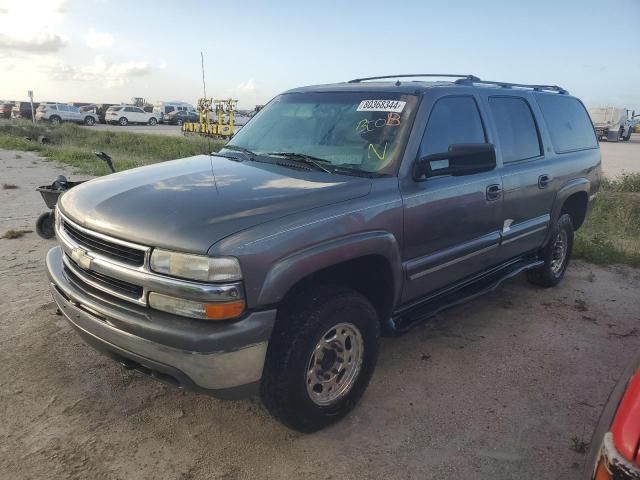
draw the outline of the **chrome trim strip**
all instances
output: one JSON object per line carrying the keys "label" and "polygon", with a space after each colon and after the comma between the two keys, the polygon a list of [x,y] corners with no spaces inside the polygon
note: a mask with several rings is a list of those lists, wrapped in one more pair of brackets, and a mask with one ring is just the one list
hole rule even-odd
{"label": "chrome trim strip", "polygon": [[83,273],[82,269],[79,268],[71,262],[66,254],[63,257],[63,263],[73,274],[80,278],[83,282],[96,289],[118,298],[146,306],[146,300],[144,290],[142,297],[138,298],[120,293],[104,286],[96,282]]}
{"label": "chrome trim strip", "polygon": [[67,217],[63,214],[58,209],[56,214],[60,216],[62,221],[69,223],[72,227],[77,229],[86,234],[117,244],[130,248],[136,249],[142,252],[146,252],[151,249],[151,247],[138,244],[115,238],[83,227],[72,221]]}
{"label": "chrome trim strip", "polygon": [[544,225],[544,226],[531,230],[516,236],[503,241],[502,241],[501,245],[504,245],[520,239],[532,234],[548,229],[548,225]]}
{"label": "chrome trim strip", "polygon": [[489,246],[454,259],[422,271],[417,273],[410,276],[410,280],[414,280],[423,276],[453,265],[455,264],[473,257],[491,250],[497,248],[499,244],[494,244]]}

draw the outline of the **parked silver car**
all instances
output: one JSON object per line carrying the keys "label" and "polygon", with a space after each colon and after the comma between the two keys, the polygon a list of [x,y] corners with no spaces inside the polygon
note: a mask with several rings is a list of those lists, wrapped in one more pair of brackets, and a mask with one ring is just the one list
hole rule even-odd
{"label": "parked silver car", "polygon": [[48,103],[39,105],[36,111],[36,121],[48,121],[55,125],[65,121],[77,123],[82,123],[89,126],[95,125],[98,121],[98,116],[94,113],[86,111],[82,111],[77,107],[69,105],[57,103]]}

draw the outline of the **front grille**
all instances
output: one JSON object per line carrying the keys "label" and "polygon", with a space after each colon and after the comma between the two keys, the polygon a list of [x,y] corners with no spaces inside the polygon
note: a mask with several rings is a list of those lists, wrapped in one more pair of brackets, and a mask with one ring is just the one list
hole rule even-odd
{"label": "front grille", "polygon": [[77,285],[83,288],[92,288],[101,287],[121,296],[125,296],[134,300],[139,300],[143,294],[143,287],[107,276],[97,272],[88,270],[83,270],[68,257],[67,258],[79,272],[96,286],[90,285],[78,274],[71,269],[65,266],[64,271]]}
{"label": "front grille", "polygon": [[67,235],[80,245],[84,247],[89,251],[93,251],[102,255],[132,266],[143,266],[145,258],[145,251],[116,243],[80,230],[72,225],[68,221],[63,221],[64,229]]}

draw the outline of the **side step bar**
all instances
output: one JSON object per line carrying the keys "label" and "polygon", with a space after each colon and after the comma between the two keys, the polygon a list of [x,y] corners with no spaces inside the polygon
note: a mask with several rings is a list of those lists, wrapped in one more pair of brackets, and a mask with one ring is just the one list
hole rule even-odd
{"label": "side step bar", "polygon": [[471,277],[452,287],[448,287],[401,308],[395,312],[387,322],[385,330],[392,335],[402,334],[443,310],[471,300],[496,289],[502,282],[526,270],[540,266],[545,263],[534,255],[519,257],[485,272]]}

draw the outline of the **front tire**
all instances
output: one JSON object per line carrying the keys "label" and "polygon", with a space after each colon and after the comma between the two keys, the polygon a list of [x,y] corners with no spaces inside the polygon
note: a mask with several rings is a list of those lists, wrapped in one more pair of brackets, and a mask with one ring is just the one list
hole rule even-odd
{"label": "front tire", "polygon": [[59,116],[53,115],[55,116],[51,116],[49,120],[51,124],[56,126],[61,124],[61,119]]}
{"label": "front tire", "polygon": [[87,126],[92,126],[96,123],[94,118],[90,116],[86,116],[84,120],[84,124]]}
{"label": "front tire", "polygon": [[148,123],[149,123],[150,126],[154,126],[158,123],[156,118],[155,117],[151,117],[153,118],[150,118]]}
{"label": "front tire", "polygon": [[119,125],[122,126],[127,126],[128,124],[129,123],[127,118],[125,117],[121,117],[118,122]]}
{"label": "front tire", "polygon": [[542,266],[527,271],[527,279],[532,283],[547,288],[555,286],[561,281],[567,269],[573,248],[574,238],[574,230],[571,216],[565,213],[561,215],[555,224],[549,241],[542,250],[540,256],[544,263]]}
{"label": "front tire", "polygon": [[302,291],[281,307],[268,349],[261,386],[261,398],[267,409],[279,420],[291,428],[301,432],[312,432],[336,422],[353,409],[365,391],[374,370],[378,355],[379,323],[377,312],[364,296],[348,288],[329,285],[322,285]]}

